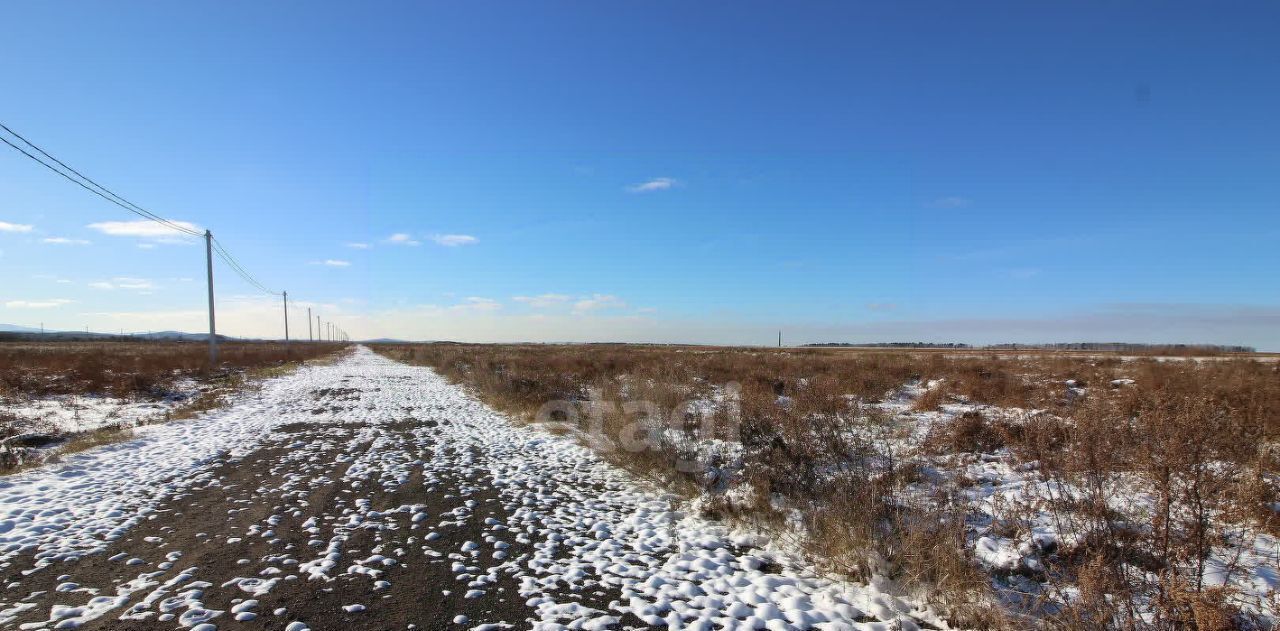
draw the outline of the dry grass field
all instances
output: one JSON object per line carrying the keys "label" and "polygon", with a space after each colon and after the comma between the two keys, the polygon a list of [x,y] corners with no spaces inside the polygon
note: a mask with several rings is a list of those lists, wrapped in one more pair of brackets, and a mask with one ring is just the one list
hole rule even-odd
{"label": "dry grass field", "polygon": [[193,342],[125,341],[54,341],[50,342],[8,341],[0,343],[0,472],[42,459],[51,445],[62,451],[75,450],[119,439],[136,425],[180,417],[214,407],[252,378],[278,372],[298,363],[330,356],[346,345],[338,344],[285,344],[270,342],[232,342],[220,344],[219,364],[210,367],[207,344]]}
{"label": "dry grass field", "polygon": [[744,522],[798,545],[826,570],[862,578],[881,576],[926,597],[964,626],[1023,629],[1031,623],[1061,628],[1271,628],[1276,622],[1280,576],[1280,365],[1248,356],[1218,355],[1205,360],[1052,352],[959,353],[837,349],[733,349],[694,347],[429,344],[376,346],[375,350],[392,358],[428,366],[469,387],[496,409],[571,432],[619,466],[687,495],[703,513]]}
{"label": "dry grass field", "polygon": [[0,343],[0,396],[43,396],[59,394],[93,393],[120,397],[159,394],[182,378],[209,376],[220,371],[252,369],[317,358],[331,353],[340,345],[315,343],[286,345],[273,342],[225,342],[220,345],[218,366],[209,366],[207,345],[202,342],[142,342],[120,341],[86,342],[19,342]]}

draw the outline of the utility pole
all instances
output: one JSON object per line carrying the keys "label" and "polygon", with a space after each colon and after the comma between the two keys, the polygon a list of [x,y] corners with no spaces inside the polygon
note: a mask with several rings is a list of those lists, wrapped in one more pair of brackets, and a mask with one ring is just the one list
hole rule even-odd
{"label": "utility pole", "polygon": [[288,308],[287,291],[282,292],[283,299],[284,317],[285,344],[287,348],[289,343]]}
{"label": "utility pole", "polygon": [[218,352],[217,345],[215,319],[214,288],[212,258],[212,237],[210,229],[205,231],[206,248],[209,326],[209,342],[210,364],[211,368],[216,365]]}
{"label": "utility pole", "polygon": [[307,308],[308,314],[307,320],[308,322],[308,333],[309,341],[314,341],[311,320],[311,308]]}
{"label": "utility pole", "polygon": [[778,348],[782,348],[782,334],[781,330],[779,330],[778,335]]}

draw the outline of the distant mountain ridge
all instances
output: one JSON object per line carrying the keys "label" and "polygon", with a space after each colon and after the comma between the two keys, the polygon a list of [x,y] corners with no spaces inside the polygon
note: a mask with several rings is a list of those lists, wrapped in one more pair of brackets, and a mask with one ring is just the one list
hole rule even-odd
{"label": "distant mountain ridge", "polygon": [[[138,339],[160,341],[181,341],[202,342],[208,340],[208,333],[190,333],[178,331],[161,331],[155,332],[122,334],[85,331],[56,331],[9,324],[0,323],[0,335],[10,338],[23,339],[51,339],[66,340],[89,339]],[[219,334],[216,338],[220,341],[230,341],[244,339]]]}

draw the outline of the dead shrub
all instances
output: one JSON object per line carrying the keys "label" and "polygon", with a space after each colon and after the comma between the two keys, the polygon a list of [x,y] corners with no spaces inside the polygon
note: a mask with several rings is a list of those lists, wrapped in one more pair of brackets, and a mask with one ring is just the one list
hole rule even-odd
{"label": "dead shrub", "polygon": [[1004,423],[993,422],[980,412],[975,410],[969,410],[945,422],[934,424],[926,441],[926,448],[933,453],[989,453],[1003,448],[1006,444],[1006,438],[1016,430]]}
{"label": "dead shrub", "polygon": [[914,402],[912,408],[917,411],[935,411],[939,409],[944,402],[948,400],[947,386],[943,383],[938,383],[934,387],[925,389],[921,394]]}

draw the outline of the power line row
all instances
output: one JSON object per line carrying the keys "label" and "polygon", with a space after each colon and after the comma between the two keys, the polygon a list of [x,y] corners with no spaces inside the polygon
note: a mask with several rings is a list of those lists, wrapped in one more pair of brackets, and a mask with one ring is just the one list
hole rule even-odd
{"label": "power line row", "polygon": [[173,230],[193,236],[202,236],[199,232],[166,219],[139,206],[118,195],[90,178],[64,163],[7,126],[0,122],[0,127],[20,141],[73,174],[81,180],[76,179],[47,163],[1,136],[5,143],[54,172],[109,201],[133,213],[161,224]]}
{"label": "power line row", "polygon": [[[246,283],[265,294],[283,297],[285,302],[285,341],[289,341],[288,326],[288,305],[287,292],[271,290],[248,271],[230,252],[224,245],[213,238],[211,231],[207,230],[203,233],[180,223],[172,221],[137,205],[93,180],[33,143],[0,121],[0,128],[17,140],[21,145],[0,134],[0,140],[25,156],[73,183],[117,206],[176,232],[205,239],[208,258],[210,335],[210,349],[211,359],[216,359],[216,335],[214,323],[212,257],[215,253]],[[327,331],[317,331],[316,339],[324,339],[323,333],[327,332],[330,340],[349,340],[348,336],[330,322]],[[22,145],[28,147],[45,158],[51,163],[27,150]],[[309,338],[311,314],[308,308]],[[316,326],[320,326],[319,315]]]}

